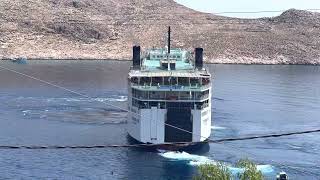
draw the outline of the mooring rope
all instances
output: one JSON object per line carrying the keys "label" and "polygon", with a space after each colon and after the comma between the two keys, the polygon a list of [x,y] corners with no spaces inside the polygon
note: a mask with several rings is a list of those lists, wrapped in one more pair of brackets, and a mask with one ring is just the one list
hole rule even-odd
{"label": "mooring rope", "polygon": [[244,140],[261,139],[269,138],[273,138],[286,136],[299,135],[304,134],[319,133],[320,131],[320,129],[315,129],[317,130],[310,130],[294,132],[284,133],[275,134],[263,135],[258,135],[245,137],[233,138],[229,138],[217,140],[210,140],[208,141],[214,143],[225,142],[239,141]]}
{"label": "mooring rope", "polygon": [[56,145],[48,146],[38,146],[12,145],[13,146],[7,145],[0,145],[0,149],[91,149],[112,148],[155,148],[163,146],[172,146],[177,147],[181,146],[182,147],[188,145],[192,145],[210,143],[217,143],[230,142],[257,139],[274,138],[281,137],[297,135],[305,134],[318,133],[320,132],[320,129],[315,129],[317,130],[313,130],[294,132],[277,134],[261,135],[250,136],[246,137],[232,138],[217,139],[217,140],[210,139],[206,141],[202,142],[175,142],[171,143],[153,144],[126,144],[120,145],[122,144],[116,145],[117,144],[111,145],[100,145],[74,146],[60,146]]}

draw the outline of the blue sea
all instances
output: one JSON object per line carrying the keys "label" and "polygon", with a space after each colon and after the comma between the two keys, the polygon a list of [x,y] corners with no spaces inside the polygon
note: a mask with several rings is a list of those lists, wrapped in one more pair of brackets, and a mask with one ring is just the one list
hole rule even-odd
{"label": "blue sea", "polygon": [[[76,146],[91,145],[128,144],[126,129],[127,113],[114,107],[127,108],[127,73],[131,62],[123,61],[30,61],[26,64],[17,64],[7,61],[1,61],[0,66],[9,68],[92,97],[88,99],[80,96],[0,68],[0,145],[31,145],[71,145]],[[276,174],[285,170],[291,179],[320,179],[320,133],[284,137],[209,144],[203,148],[193,152],[148,151],[135,148],[75,149],[0,149],[0,179],[151,179],[190,179],[197,174],[197,168],[200,164],[221,162],[226,164],[234,175],[242,171],[234,166],[239,159],[248,158],[256,163],[267,179],[275,179]],[[316,129],[320,127],[320,66],[286,65],[206,65],[213,75],[212,139],[228,138]],[[106,103],[114,105],[108,107]]]}

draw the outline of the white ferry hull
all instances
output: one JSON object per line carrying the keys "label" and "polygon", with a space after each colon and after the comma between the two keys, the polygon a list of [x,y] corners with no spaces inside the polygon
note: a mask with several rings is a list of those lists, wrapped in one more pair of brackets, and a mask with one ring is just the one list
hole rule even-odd
{"label": "white ferry hull", "polygon": [[[151,107],[151,109],[143,109],[137,110],[133,107],[130,107],[137,113],[130,113],[128,119],[128,128],[127,126],[128,133],[131,137],[140,142],[143,143],[161,144],[173,142],[166,141],[166,132],[170,126],[165,124],[173,125],[167,122],[167,109],[159,109],[156,107]],[[211,133],[211,104],[208,107],[201,110],[190,109],[191,112],[192,130],[188,132],[185,132],[185,135],[189,134],[193,138],[187,141],[182,137],[181,138],[177,137],[177,142],[201,142],[205,141],[210,137]],[[183,130],[181,130],[170,127],[178,133]],[[175,126],[182,129],[184,129],[183,127]],[[189,119],[185,119],[186,123]]]}

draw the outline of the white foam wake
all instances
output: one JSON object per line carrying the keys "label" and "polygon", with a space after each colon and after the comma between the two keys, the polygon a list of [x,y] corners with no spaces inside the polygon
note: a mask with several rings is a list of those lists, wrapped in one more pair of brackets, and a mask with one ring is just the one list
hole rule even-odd
{"label": "white foam wake", "polygon": [[189,164],[192,165],[197,165],[198,163],[207,164],[214,164],[215,162],[207,157],[203,156],[195,155],[190,154],[186,152],[166,152],[164,153],[160,153],[161,156],[166,158],[169,159],[180,161],[189,161]]}
{"label": "white foam wake", "polygon": [[[177,161],[184,161],[188,163],[186,164],[193,166],[197,166],[205,164],[216,164],[217,162],[205,156],[196,155],[190,154],[186,152],[175,152],[169,151],[171,152],[160,152],[159,155],[165,158]],[[270,165],[257,165],[257,169],[261,171],[264,174],[272,173],[274,170],[274,168]],[[242,168],[233,167],[228,165],[228,167],[232,174],[236,174],[240,173],[244,171],[244,169]]]}
{"label": "white foam wake", "polygon": [[226,127],[216,126],[211,126],[211,129],[214,130],[223,130],[228,129]]}

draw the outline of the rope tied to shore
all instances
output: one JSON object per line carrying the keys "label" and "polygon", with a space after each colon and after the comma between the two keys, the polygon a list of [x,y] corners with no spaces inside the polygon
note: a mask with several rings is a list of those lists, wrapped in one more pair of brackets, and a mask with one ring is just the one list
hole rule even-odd
{"label": "rope tied to shore", "polygon": [[29,146],[21,145],[22,146],[16,145],[0,145],[0,149],[92,149],[113,148],[154,148],[166,146],[183,147],[189,145],[199,144],[212,143],[218,143],[229,142],[240,141],[257,139],[274,138],[289,136],[305,134],[318,133],[320,133],[320,129],[315,129],[317,130],[311,130],[295,132],[285,133],[276,134],[262,135],[250,136],[246,137],[232,138],[228,138],[213,140],[209,139],[208,141],[200,142],[175,142],[171,143],[155,144],[126,144],[100,145],[74,146],[62,146],[58,145],[46,146],[39,146],[33,145]]}

